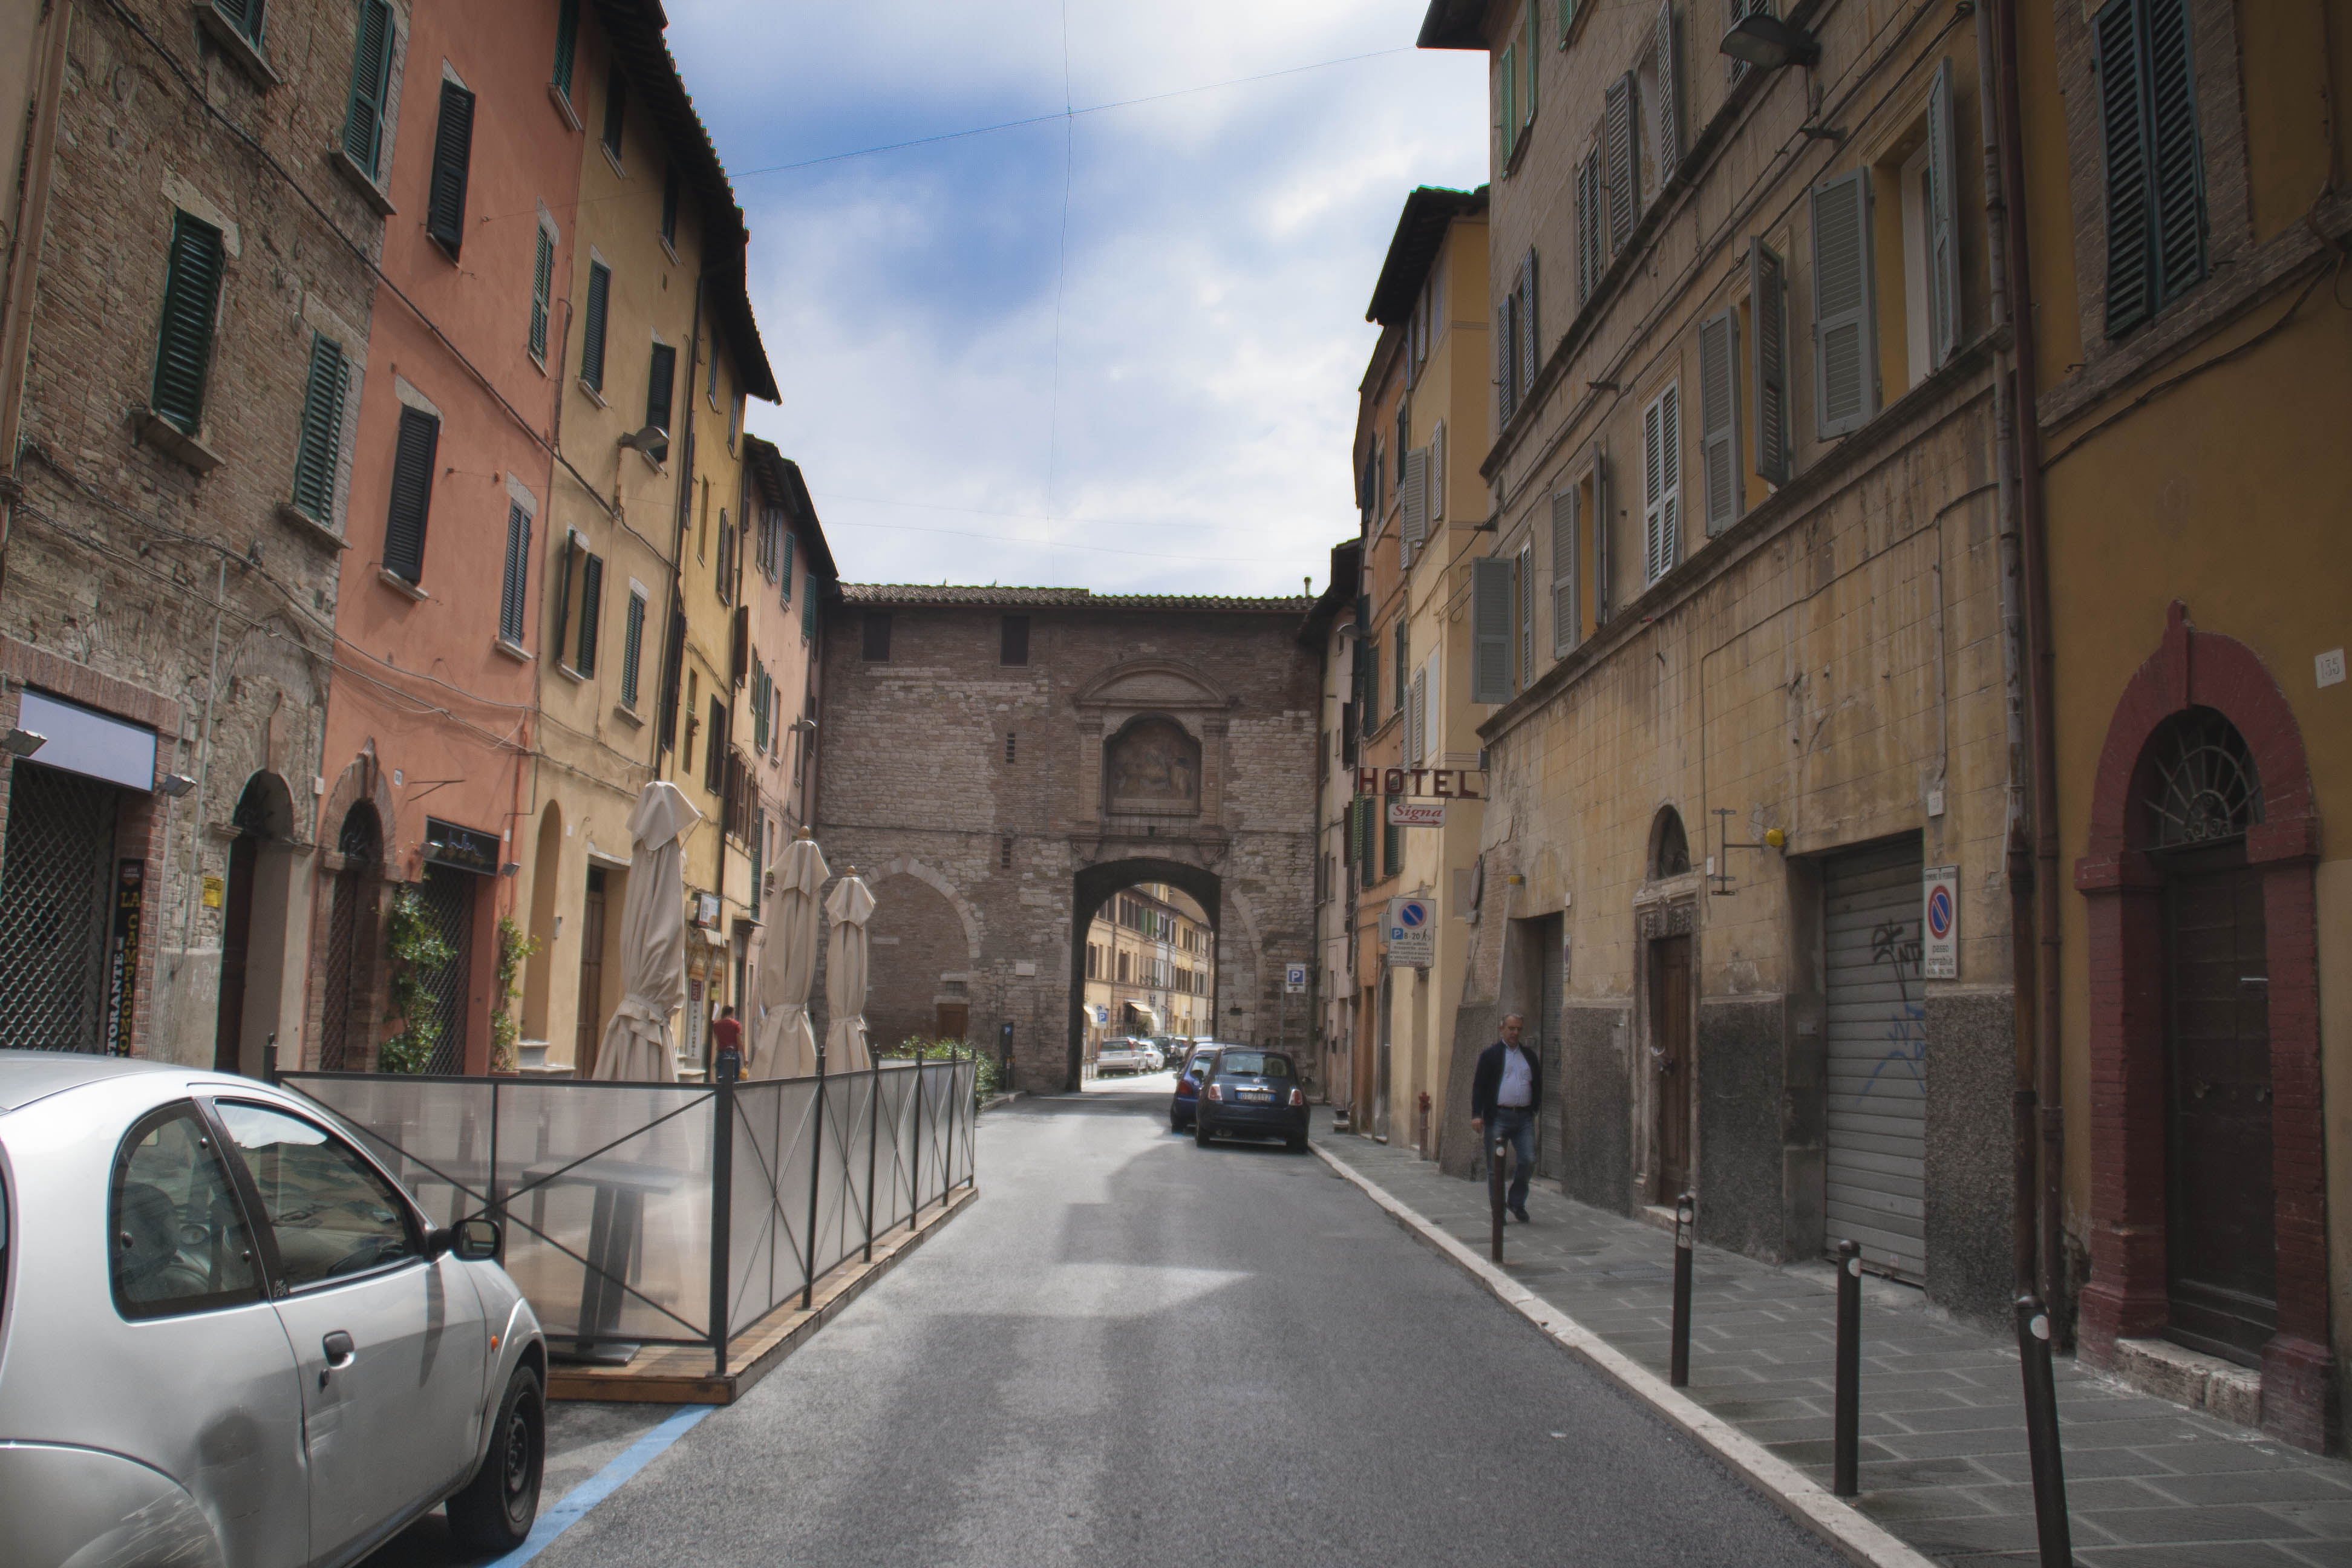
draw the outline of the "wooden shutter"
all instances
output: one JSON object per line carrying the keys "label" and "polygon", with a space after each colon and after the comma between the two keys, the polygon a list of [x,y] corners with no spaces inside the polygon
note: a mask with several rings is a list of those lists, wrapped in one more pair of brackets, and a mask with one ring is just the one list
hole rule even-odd
{"label": "wooden shutter", "polygon": [[1928,140],[1927,211],[1927,247],[1930,367],[1938,368],[1948,362],[1959,344],[1960,331],[1955,142],[1953,117],[1953,67],[1948,57],[1940,60],[1930,90],[1927,113]]}
{"label": "wooden shutter", "polygon": [[631,593],[625,618],[624,661],[622,670],[622,703],[633,710],[638,706],[644,626],[647,602],[642,595]]}
{"label": "wooden shutter", "polygon": [[1602,232],[1601,152],[1597,146],[1588,151],[1579,166],[1576,189],[1577,288],[1577,303],[1580,309],[1596,289],[1602,268]]}
{"label": "wooden shutter", "polygon": [[183,212],[175,215],[168,261],[151,404],[152,411],[189,436],[196,435],[200,424],[223,269],[223,244],[220,230]]}
{"label": "wooden shutter", "polygon": [[561,0],[551,79],[552,84],[570,100],[572,94],[577,40],[580,0]]}
{"label": "wooden shutter", "polygon": [[601,595],[604,563],[600,556],[591,553],[584,557],[582,569],[580,626],[573,668],[585,677],[595,674],[601,624]]}
{"label": "wooden shutter", "polygon": [[1521,269],[1521,294],[1518,346],[1520,395],[1523,398],[1531,392],[1541,365],[1542,341],[1539,329],[1538,259],[1537,251],[1532,247],[1527,252]]}
{"label": "wooden shutter", "polygon": [[1596,627],[1607,623],[1610,613],[1610,599],[1613,590],[1612,545],[1614,515],[1611,508],[1607,457],[1604,449],[1596,443],[1591,471],[1591,522],[1594,576],[1592,596]]}
{"label": "wooden shutter", "polygon": [[1558,0],[1559,46],[1563,48],[1568,47],[1573,24],[1578,8],[1578,0]]}
{"label": "wooden shutter", "polygon": [[554,617],[551,634],[546,644],[559,662],[565,660],[568,654],[566,642],[570,623],[570,603],[575,559],[583,554],[580,537],[575,531],[565,530],[556,563],[557,580],[553,595]]}
{"label": "wooden shutter", "polygon": [[1511,561],[1502,556],[1477,557],[1472,563],[1473,702],[1496,705],[1510,700],[1511,626],[1513,588]]}
{"label": "wooden shutter", "polygon": [[1423,721],[1425,693],[1424,672],[1416,669],[1406,690],[1404,737],[1407,762],[1418,766],[1425,756],[1424,746]]}
{"label": "wooden shutter", "polygon": [[512,645],[520,646],[523,638],[531,519],[520,504],[510,502],[501,600],[500,637]]}
{"label": "wooden shutter", "polygon": [[1424,543],[1427,533],[1428,450],[1424,447],[1416,447],[1405,452],[1402,502],[1402,547],[1403,563],[1409,566],[1413,552]]}
{"label": "wooden shutter", "polygon": [[591,388],[601,393],[604,381],[606,334],[611,275],[608,268],[600,262],[592,262],[588,281],[586,305],[583,313],[583,337],[582,355],[581,379]]}
{"label": "wooden shutter", "polygon": [[437,445],[439,419],[412,407],[401,408],[383,563],[385,570],[413,584],[420,582]]}
{"label": "wooden shutter", "polygon": [[1867,169],[1856,169],[1816,187],[1811,191],[1816,402],[1819,433],[1824,439],[1857,429],[1875,412],[1878,387]]}
{"label": "wooden shutter", "polygon": [[2112,0],[2095,19],[2107,205],[2106,332],[2112,338],[2126,334],[2203,278],[2206,269],[2201,155],[2195,105],[2193,59],[2186,0]]}
{"label": "wooden shutter", "polygon": [[1579,487],[1574,482],[1551,497],[1550,510],[1551,603],[1553,620],[1553,656],[1563,656],[1577,645],[1580,630],[1580,613],[1577,585],[1580,498]]}
{"label": "wooden shutter", "polygon": [[815,639],[815,621],[818,590],[818,584],[813,575],[803,585],[801,628],[803,640],[813,644]]}
{"label": "wooden shutter", "polygon": [[1628,70],[1605,89],[1603,116],[1603,157],[1609,205],[1609,251],[1613,257],[1627,244],[1634,227],[1638,197],[1638,149],[1634,111],[1635,75]]}
{"label": "wooden shutter", "polygon": [[1428,484],[1427,515],[1432,525],[1445,520],[1445,460],[1446,424],[1441,420],[1435,425],[1428,449]]}
{"label": "wooden shutter", "polygon": [[1661,195],[1679,164],[1680,154],[1677,67],[1672,0],[1662,0],[1654,26],[1653,68],[1658,99],[1656,110],[1658,145],[1656,151],[1658,189]]}
{"label": "wooden shutter", "polygon": [[427,232],[453,258],[459,255],[463,242],[475,96],[470,90],[446,79],[443,80],[425,222]]}
{"label": "wooden shutter", "polygon": [[2148,112],[2157,277],[2156,303],[2160,308],[2202,279],[2206,272],[2201,153],[2196,111],[2194,77],[2188,0],[2146,0]]}
{"label": "wooden shutter", "polygon": [[731,686],[745,685],[750,670],[751,650],[750,605],[736,607],[730,619],[730,674]]}
{"label": "wooden shutter", "polygon": [[1643,410],[1644,587],[1657,581],[1679,562],[1679,447],[1678,387],[1671,384]]}
{"label": "wooden shutter", "polygon": [[339,468],[340,447],[348,375],[342,353],[337,344],[314,331],[294,477],[292,502],[306,515],[323,526],[333,526],[333,496]]}
{"label": "wooden shutter", "polygon": [[1788,417],[1788,367],[1785,267],[1781,258],[1759,237],[1751,238],[1749,260],[1751,329],[1755,338],[1752,358],[1752,388],[1757,436],[1754,472],[1771,484],[1785,485],[1790,476],[1790,458]]}
{"label": "wooden shutter", "polygon": [[1534,670],[1535,575],[1533,568],[1533,548],[1531,542],[1522,545],[1513,567],[1517,616],[1517,688],[1523,689],[1532,681]]}
{"label": "wooden shutter", "polygon": [[779,574],[781,584],[781,604],[788,605],[792,601],[794,552],[796,535],[788,530],[782,530],[780,519],[781,541],[781,562]]}
{"label": "wooden shutter", "polygon": [[[646,425],[668,432],[673,410],[677,352],[673,345],[655,343],[650,354],[646,410]],[[657,461],[666,460],[670,447],[666,438],[650,453]]]}
{"label": "wooden shutter", "polygon": [[553,237],[542,226],[537,231],[532,301],[530,325],[529,346],[531,356],[543,363],[546,356],[551,291],[551,279],[554,247]]}
{"label": "wooden shutter", "polygon": [[1728,309],[1701,323],[1699,337],[1703,478],[1706,530],[1710,536],[1719,533],[1743,514],[1745,468],[1740,456],[1740,412],[1738,394],[1739,344],[1736,313]]}
{"label": "wooden shutter", "polygon": [[372,180],[379,177],[379,163],[393,36],[392,16],[385,0],[359,0],[352,72],[342,143],[346,155]]}
{"label": "wooden shutter", "polygon": [[1507,45],[1502,51],[1498,63],[1500,161],[1502,170],[1507,173],[1516,148],[1519,121],[1517,110],[1517,51],[1516,46]]}

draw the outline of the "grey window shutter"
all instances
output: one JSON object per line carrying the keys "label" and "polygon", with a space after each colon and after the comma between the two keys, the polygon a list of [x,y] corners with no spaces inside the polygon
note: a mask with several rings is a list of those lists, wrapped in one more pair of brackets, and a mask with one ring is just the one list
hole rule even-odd
{"label": "grey window shutter", "polygon": [[1610,600],[1613,590],[1612,545],[1614,514],[1611,503],[1608,461],[1605,449],[1596,444],[1591,472],[1591,524],[1594,578],[1592,594],[1595,627],[1607,624],[1610,615]]}
{"label": "grey window shutter", "polygon": [[[675,392],[677,351],[671,344],[655,343],[650,353],[645,423],[666,432],[669,430]],[[649,453],[658,461],[666,459],[670,448],[666,438]]]}
{"label": "grey window shutter", "polygon": [[1508,558],[1490,556],[1475,558],[1472,563],[1473,702],[1496,705],[1509,700],[1511,694],[1512,562]]}
{"label": "grey window shutter", "polygon": [[1755,338],[1752,358],[1752,390],[1757,436],[1755,472],[1774,486],[1787,484],[1790,471],[1788,413],[1788,363],[1785,267],[1781,258],[1759,237],[1750,239],[1750,325]]}
{"label": "grey window shutter", "polygon": [[1517,688],[1523,690],[1533,680],[1535,658],[1535,577],[1532,542],[1522,545],[1514,563],[1514,579],[1517,601]]}
{"label": "grey window shutter", "polygon": [[1812,189],[1811,205],[1813,247],[1815,395],[1819,433],[1825,439],[1860,427],[1876,410],[1878,385],[1867,169],[1856,169]]}
{"label": "grey window shutter", "polygon": [[1517,409],[1517,379],[1515,372],[1515,355],[1517,283],[1515,279],[1512,290],[1498,303],[1496,333],[1496,380],[1498,392],[1498,428],[1508,424]]}
{"label": "grey window shutter", "polygon": [[2196,111],[2192,51],[2187,0],[2147,0],[2149,117],[2154,182],[2159,304],[2168,303],[2205,276],[2204,202],[2201,153]]}
{"label": "grey window shutter", "polygon": [[1741,420],[1738,395],[1739,345],[1736,313],[1729,309],[1702,322],[1699,334],[1702,458],[1706,529],[1712,537],[1738,520],[1743,511],[1745,468],[1740,457]]}
{"label": "grey window shutter", "polygon": [[1671,0],[1663,0],[1655,20],[1653,67],[1658,98],[1657,110],[1658,146],[1656,150],[1658,187],[1661,194],[1678,166],[1680,156],[1676,53],[1675,44],[1675,25]]}
{"label": "grey window shutter", "polygon": [[460,253],[464,237],[475,94],[446,79],[443,81],[426,213],[426,231],[453,258]]}
{"label": "grey window shutter", "polygon": [[1446,429],[1445,422],[1440,419],[1434,426],[1428,450],[1427,480],[1428,495],[1426,510],[1428,519],[1433,525],[1444,520],[1446,514],[1444,499]]}
{"label": "grey window shutter", "polygon": [[1928,141],[1927,251],[1931,368],[1948,363],[1959,345],[1960,325],[1952,65],[1948,57],[1940,60],[1931,86],[1927,114]]}
{"label": "grey window shutter", "polygon": [[1588,151],[1579,167],[1577,181],[1577,230],[1578,304],[1580,310],[1597,286],[1602,266],[1602,230],[1601,152],[1597,147]]}
{"label": "grey window shutter", "polygon": [[1679,563],[1679,449],[1678,388],[1671,384],[1643,411],[1644,587],[1657,581]]}
{"label": "grey window shutter", "polygon": [[1402,540],[1406,561],[1424,542],[1427,532],[1427,498],[1428,450],[1416,447],[1406,453],[1402,490]]}
{"label": "grey window shutter", "polygon": [[223,270],[223,241],[220,230],[183,212],[176,214],[169,255],[151,401],[154,412],[188,435],[195,435],[200,425]]}
{"label": "grey window shutter", "polygon": [[1425,754],[1423,723],[1424,719],[1425,682],[1423,672],[1416,670],[1412,675],[1407,696],[1405,734],[1408,761],[1416,766],[1422,763]]}
{"label": "grey window shutter", "polygon": [[2137,0],[2111,0],[2094,21],[2105,182],[2106,228],[2105,331],[2113,339],[2138,326],[2152,314],[2155,279],[2150,240],[2152,216],[2148,175],[2149,163],[2143,88],[2145,50]]}
{"label": "grey window shutter", "polygon": [[401,410],[390,497],[383,565],[385,570],[413,584],[420,582],[435,466],[439,420],[419,410],[404,406]]}
{"label": "grey window shutter", "polygon": [[591,553],[583,558],[582,573],[581,614],[577,648],[572,667],[583,675],[594,675],[596,668],[601,618],[601,599],[604,563],[601,557]]}
{"label": "grey window shutter", "polygon": [[547,640],[547,646],[556,658],[562,661],[567,656],[567,636],[570,625],[570,603],[574,572],[574,561],[584,554],[579,534],[566,529],[555,563],[556,582],[553,594],[554,617],[551,634]]}
{"label": "grey window shutter", "polygon": [[359,0],[352,72],[342,144],[345,153],[371,179],[379,178],[379,163],[393,37],[392,15],[384,0]]}
{"label": "grey window shutter", "polygon": [[1519,363],[1520,391],[1523,397],[1531,392],[1542,363],[1543,342],[1539,328],[1538,258],[1536,250],[1531,247],[1528,251],[1522,267]]}
{"label": "grey window shutter", "polygon": [[1604,94],[1603,130],[1604,173],[1608,188],[1610,255],[1618,254],[1629,240],[1635,224],[1639,170],[1634,109],[1635,74],[1628,70],[1608,87]]}
{"label": "grey window shutter", "polygon": [[533,357],[543,363],[546,356],[551,302],[554,241],[542,226],[537,232],[533,289],[528,346]]}
{"label": "grey window shutter", "polygon": [[611,270],[601,262],[591,262],[583,321],[581,379],[590,387],[601,393],[604,381],[605,353]]}
{"label": "grey window shutter", "polygon": [[643,638],[646,602],[642,595],[633,593],[630,596],[625,615],[622,675],[622,702],[632,710],[637,707],[639,696]]}
{"label": "grey window shutter", "polygon": [[523,640],[530,530],[530,518],[519,504],[510,503],[501,601],[500,636],[508,642],[520,646]]}
{"label": "grey window shutter", "polygon": [[323,526],[333,527],[333,495],[338,471],[348,373],[340,345],[314,332],[298,448],[292,500],[306,516]]}
{"label": "grey window shutter", "polygon": [[1577,587],[1580,490],[1574,483],[1551,497],[1550,514],[1551,605],[1553,620],[1553,648],[1555,657],[1564,655],[1577,645],[1580,629],[1580,613]]}

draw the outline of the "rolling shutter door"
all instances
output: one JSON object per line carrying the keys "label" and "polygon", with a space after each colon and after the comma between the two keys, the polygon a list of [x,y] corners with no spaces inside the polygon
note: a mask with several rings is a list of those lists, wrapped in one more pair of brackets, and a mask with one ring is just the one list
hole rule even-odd
{"label": "rolling shutter door", "polygon": [[1924,1123],[1926,1040],[1920,963],[1922,858],[1916,837],[1837,858],[1828,866],[1824,900],[1828,1077],[1827,1160],[1827,1241],[1856,1240],[1868,1266],[1915,1280],[1924,1280]]}

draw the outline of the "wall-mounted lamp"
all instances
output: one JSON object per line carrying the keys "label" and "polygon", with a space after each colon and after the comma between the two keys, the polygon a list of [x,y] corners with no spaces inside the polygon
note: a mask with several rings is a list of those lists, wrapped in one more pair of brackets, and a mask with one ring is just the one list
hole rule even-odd
{"label": "wall-mounted lamp", "polygon": [[183,798],[195,788],[195,780],[187,774],[177,773],[165,775],[159,783],[157,788],[164,795],[173,799]]}
{"label": "wall-mounted lamp", "polygon": [[1763,12],[1754,12],[1741,18],[1723,37],[1719,52],[1767,71],[1794,63],[1809,67],[1818,64],[1822,48],[1812,33]]}
{"label": "wall-mounted lamp", "polygon": [[501,865],[499,874],[501,878],[512,878],[519,874],[520,868],[520,862],[507,862]]}
{"label": "wall-mounted lamp", "polygon": [[1827,140],[1841,145],[1847,140],[1849,133],[1844,128],[1811,125],[1802,125],[1798,128],[1798,133],[1808,141]]}
{"label": "wall-mounted lamp", "polygon": [[667,447],[668,440],[667,432],[659,426],[649,424],[638,431],[618,437],[618,446],[623,448],[649,452],[656,448]]}
{"label": "wall-mounted lamp", "polygon": [[47,735],[19,728],[12,728],[0,742],[9,753],[16,757],[31,757],[47,743]]}

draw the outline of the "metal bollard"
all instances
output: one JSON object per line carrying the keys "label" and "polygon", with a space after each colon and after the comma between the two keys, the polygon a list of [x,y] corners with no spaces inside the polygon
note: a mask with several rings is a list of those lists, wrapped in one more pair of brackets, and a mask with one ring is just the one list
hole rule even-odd
{"label": "metal bollard", "polygon": [[2040,1560],[2042,1568],[2068,1568],[2073,1562],[2052,1358],[2052,1327],[2043,1303],[2031,1294],[2022,1294],[2015,1304]]}
{"label": "metal bollard", "polygon": [[1492,1260],[1498,1263],[1504,1261],[1505,1200],[1506,1191],[1504,1163],[1508,1147],[1508,1141],[1497,1135],[1489,1149],[1488,1178],[1491,1220],[1490,1253]]}
{"label": "metal bollard", "polygon": [[1858,1495],[1858,1450],[1861,1263],[1859,1245],[1850,1239],[1838,1243],[1838,1285],[1836,1321],[1833,1463],[1833,1494],[1845,1499]]}
{"label": "metal bollard", "polygon": [[1695,1194],[1685,1192],[1677,1196],[1675,1212],[1675,1258],[1669,1382],[1675,1387],[1687,1386],[1689,1371],[1689,1345],[1692,1311],[1695,1209]]}

